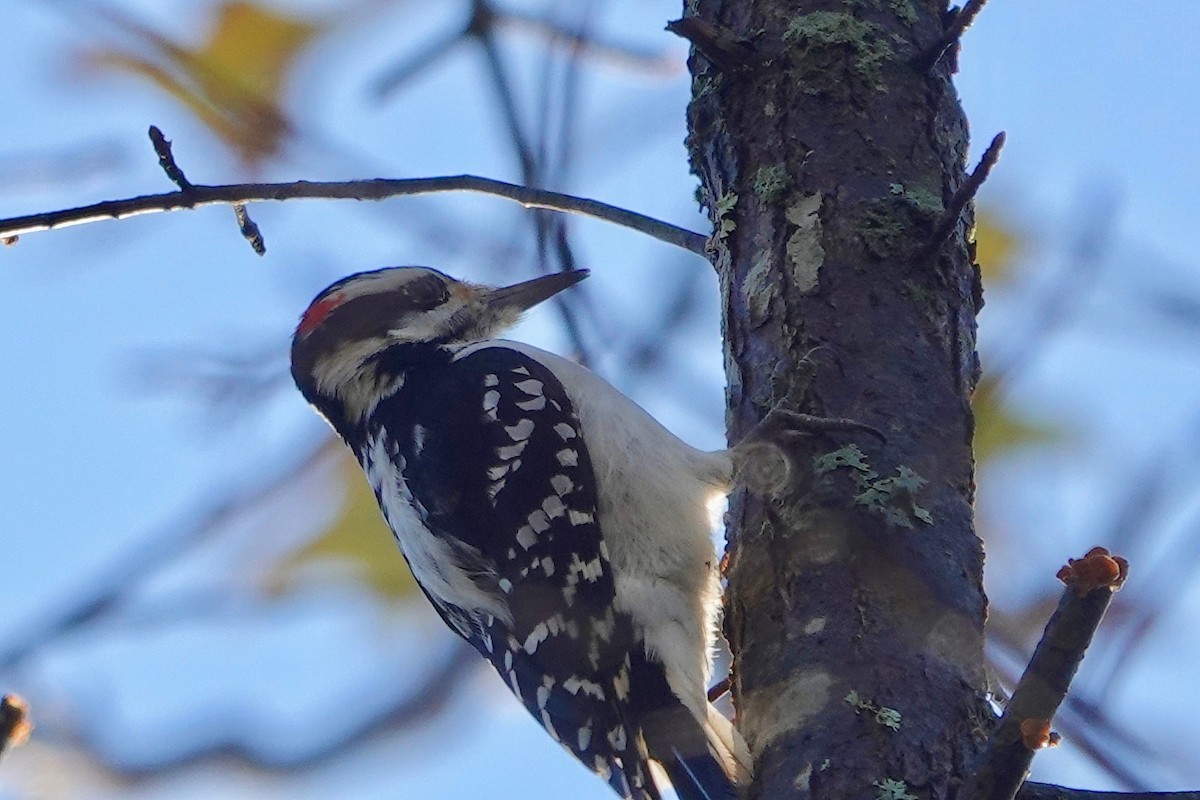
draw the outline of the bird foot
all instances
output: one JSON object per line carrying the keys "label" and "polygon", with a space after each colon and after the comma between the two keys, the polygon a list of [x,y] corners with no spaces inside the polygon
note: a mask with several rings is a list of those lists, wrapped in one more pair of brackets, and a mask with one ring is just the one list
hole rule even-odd
{"label": "bird foot", "polygon": [[848,432],[867,433],[886,445],[887,438],[879,429],[861,422],[845,418],[819,416],[798,412],[784,407],[782,400],[734,447],[735,451],[750,449],[760,444],[788,442],[817,433]]}

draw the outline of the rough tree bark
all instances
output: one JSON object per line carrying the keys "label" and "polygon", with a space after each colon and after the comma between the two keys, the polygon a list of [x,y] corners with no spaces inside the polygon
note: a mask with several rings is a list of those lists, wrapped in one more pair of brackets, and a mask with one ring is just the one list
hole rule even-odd
{"label": "rough tree bark", "polygon": [[733,696],[758,770],[748,798],[820,797],[941,798],[953,796],[994,718],[986,703],[982,649],[985,608],[981,546],[973,531],[972,391],[977,377],[974,319],[982,301],[968,237],[973,218],[969,207],[946,236],[937,233],[964,175],[968,128],[951,82],[953,53],[929,70],[928,54],[945,33],[949,15],[943,0],[698,0],[675,28],[694,42],[688,150],[716,229],[710,248],[723,290],[730,437],[736,441],[781,399],[808,413],[858,420],[884,432],[885,445],[868,436],[825,433],[802,437],[786,449],[786,481],[767,467],[730,501],[726,629],[734,655]]}

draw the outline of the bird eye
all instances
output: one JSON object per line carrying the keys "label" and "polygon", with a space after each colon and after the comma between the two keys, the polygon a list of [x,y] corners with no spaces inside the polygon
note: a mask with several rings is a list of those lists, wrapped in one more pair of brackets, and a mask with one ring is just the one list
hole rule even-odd
{"label": "bird eye", "polygon": [[430,310],[446,302],[449,298],[449,291],[444,281],[438,275],[426,275],[411,280],[403,287],[402,292],[415,308],[422,310]]}

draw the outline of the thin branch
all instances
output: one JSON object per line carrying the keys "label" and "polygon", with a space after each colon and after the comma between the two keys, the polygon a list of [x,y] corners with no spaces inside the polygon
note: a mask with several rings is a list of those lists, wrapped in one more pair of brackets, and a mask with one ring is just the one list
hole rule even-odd
{"label": "thin branch", "polygon": [[1026,782],[1017,793],[1017,800],[1200,800],[1200,791],[1154,792],[1114,792],[1074,789],[1051,784]]}
{"label": "thin branch", "polygon": [[[161,167],[169,179],[177,185],[182,192],[188,193],[195,187],[186,177],[176,161],[172,150],[171,143],[157,126],[151,125],[148,132]],[[233,209],[240,232],[258,255],[262,256],[266,253],[265,243],[258,227],[250,217],[244,203],[233,203]]]}
{"label": "thin branch", "polygon": [[[1098,692],[1102,695],[1107,692],[1132,664],[1134,656],[1142,653],[1141,646],[1161,622],[1169,618],[1169,612],[1188,596],[1180,589],[1196,570],[1196,566],[1200,559],[1200,538],[1192,535],[1185,537],[1168,551],[1160,553],[1150,566],[1142,570],[1144,583],[1150,583],[1153,588],[1149,593],[1143,593],[1145,600],[1133,608],[1122,631],[1124,635],[1115,658],[1109,669],[1109,673],[1098,680]],[[1182,455],[1169,462],[1177,471],[1182,461],[1197,451],[1193,450],[1181,451]],[[1184,530],[1195,530],[1195,515],[1191,514]],[[1175,474],[1163,475],[1163,480],[1170,480]]]}
{"label": "thin branch", "polygon": [[1051,732],[1050,724],[1063,699],[1114,593],[1126,579],[1127,565],[1123,559],[1112,557],[1104,548],[1094,548],[1081,560],[1072,559],[1057,575],[1067,585],[1057,609],[1047,624],[1043,635],[995,730],[990,737],[981,762],[963,796],[969,800],[1012,800],[1025,779],[1036,750],[1057,744],[1056,735]]}
{"label": "thin branch", "polygon": [[263,256],[266,252],[265,242],[258,226],[250,217],[245,204],[235,203],[233,207],[240,232],[258,256]]}
{"label": "thin branch", "polygon": [[668,54],[643,50],[631,46],[602,41],[600,38],[569,29],[549,19],[494,7],[487,3],[473,2],[469,19],[463,27],[437,39],[388,69],[373,82],[372,93],[377,100],[384,99],[449,52],[459,44],[485,27],[494,32],[504,28],[542,38],[549,44],[562,44],[581,55],[616,66],[627,68],[650,74],[675,74],[679,67]]}
{"label": "thin branch", "polygon": [[218,486],[205,491],[202,499],[160,528],[109,559],[96,569],[91,584],[64,597],[63,604],[53,610],[51,617],[32,630],[22,629],[8,636],[0,648],[0,670],[11,669],[43,645],[93,622],[111,612],[138,581],[154,573],[218,532],[225,524],[289,487],[324,454],[337,445],[328,438],[322,438],[319,442],[290,446],[282,453],[227,482],[230,487]]}
{"label": "thin branch", "polygon": [[957,13],[939,40],[919,57],[916,62],[917,68],[925,72],[932,71],[946,53],[959,42],[962,36],[988,1],[986,0],[970,0]]}
{"label": "thin branch", "polygon": [[237,420],[264,409],[269,398],[285,386],[292,386],[286,359],[281,358],[276,341],[268,345],[233,353],[210,352],[197,348],[176,348],[152,353],[138,358],[131,380],[143,391],[162,395],[175,395],[195,399],[206,408],[214,427],[227,428]]}
{"label": "thin branch", "polygon": [[192,188],[192,183],[188,180],[175,160],[172,150],[171,143],[157,126],[151,125],[148,132],[153,147],[158,157],[160,166],[164,171],[167,177],[182,190],[186,191]]}
{"label": "thin branch", "polygon": [[499,103],[510,140],[514,143],[520,164],[522,177],[526,185],[537,186],[539,171],[530,144],[521,124],[515,93],[490,26],[491,14],[480,12],[475,16],[479,21],[470,28],[470,35],[477,40],[483,52],[487,65],[487,72]]}
{"label": "thin branch", "polygon": [[732,683],[732,677],[727,675],[711,687],[707,693],[707,699],[711,704],[716,702],[730,691]]}
{"label": "thin branch", "polygon": [[968,176],[953,196],[936,228],[933,236],[926,247],[926,252],[932,254],[937,252],[954,231],[967,204],[971,202],[997,162],[1002,148],[1006,140],[1006,132],[1000,131],[992,140],[974,171]]}
{"label": "thin branch", "polygon": [[[495,91],[521,171],[521,181],[528,187],[541,188],[544,184],[545,145],[534,147],[522,124],[512,81],[497,43],[494,28],[497,16],[486,4],[476,0],[472,23],[468,28],[468,34],[477,40],[485,56],[488,76]],[[566,226],[562,219],[536,211],[532,216],[539,269],[543,272],[549,272],[548,249],[553,236],[560,271],[575,270],[575,260],[566,236]],[[594,361],[583,338],[577,317],[566,296],[559,296],[553,305],[562,318],[565,330],[580,362],[586,366]],[[537,125],[542,137],[548,136],[548,125]],[[543,88],[549,106],[550,85],[547,81]],[[548,68],[541,71],[547,76],[551,73]],[[564,116],[570,112],[564,109]]]}
{"label": "thin branch", "polygon": [[[133,763],[119,755],[105,757],[106,764],[128,778],[160,777],[168,771],[178,772],[205,762],[219,760],[263,773],[294,773],[296,769],[318,767],[345,756],[348,751],[382,735],[421,729],[438,716],[453,713],[453,701],[460,696],[463,685],[485,664],[474,650],[455,639],[437,662],[424,668],[415,685],[401,696],[378,704],[367,716],[355,720],[354,726],[344,726],[344,720],[339,721],[340,735],[330,735],[301,752],[289,752],[255,746],[244,742],[200,741],[193,747],[166,752]],[[99,736],[91,729],[80,730],[61,728],[54,731],[56,736],[76,745],[95,750]],[[238,706],[234,711],[244,716],[249,711]],[[222,709],[208,709],[211,714],[222,714]]]}
{"label": "thin branch", "polygon": [[[538,95],[540,106],[535,160],[539,170],[538,180],[524,182],[536,186],[566,185],[575,154],[573,146],[577,140],[575,128],[580,114],[580,94],[581,66],[584,50],[563,40],[550,38],[545,49],[543,75]],[[538,220],[536,249],[539,268],[546,272],[551,270],[569,271],[579,268],[567,220],[560,216],[540,212],[534,216]],[[585,366],[595,365],[596,358],[583,333],[583,322],[586,317],[593,329],[599,324],[594,309],[588,303],[590,290],[569,296],[560,295],[558,305],[564,327],[577,359]],[[584,3],[576,13],[573,27],[581,40],[587,37],[593,10]],[[562,74],[560,82],[554,80],[555,64],[561,61]],[[560,59],[555,50],[564,50]]]}
{"label": "thin branch", "polygon": [[[1150,791],[1150,785],[1143,775],[1164,764],[1159,749],[1128,729],[1125,724],[1113,719],[1109,709],[1094,689],[1087,695],[1077,681],[1055,716],[1055,725],[1071,743],[1072,747],[1090,760],[1104,773],[1127,791]],[[1023,623],[992,626],[992,622],[1003,620],[1003,613],[994,609],[989,615],[989,640],[1015,660],[1027,659],[1027,649],[1022,643]],[[1021,676],[993,661],[1006,685],[1015,686]],[[1118,642],[1110,647],[1122,647]]]}
{"label": "thin branch", "polygon": [[605,41],[595,34],[587,34],[555,23],[551,20],[510,10],[495,13],[496,27],[543,36],[547,41],[564,44],[572,50],[595,61],[648,74],[671,75],[678,74],[679,66],[669,53],[642,49],[630,45]]}
{"label": "thin branch", "polygon": [[635,230],[664,242],[704,256],[707,236],[629,210],[594,200],[546,190],[536,189],[473,175],[402,179],[368,179],[353,181],[262,183],[215,185],[195,185],[187,192],[180,191],[101,202],[75,208],[0,219],[0,239],[107,219],[122,219],[142,214],[165,212],[215,205],[296,199],[371,200],[444,192],[472,192],[505,198],[528,208],[545,209],[588,216]]}
{"label": "thin branch", "polygon": [[27,704],[21,697],[15,694],[5,694],[0,702],[0,756],[4,753],[6,749],[23,744],[28,738],[34,727],[29,717]]}
{"label": "thin branch", "polygon": [[423,71],[437,63],[439,59],[465,40],[468,31],[458,30],[435,39],[426,44],[414,55],[408,56],[388,69],[372,82],[371,93],[374,100],[380,101],[384,100]]}

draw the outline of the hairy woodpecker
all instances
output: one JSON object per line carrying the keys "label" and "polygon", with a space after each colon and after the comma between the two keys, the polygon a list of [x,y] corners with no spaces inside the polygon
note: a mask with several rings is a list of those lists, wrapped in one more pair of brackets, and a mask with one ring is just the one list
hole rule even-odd
{"label": "hairy woodpecker", "polygon": [[415,578],[443,620],[482,654],[552,737],[629,800],[657,800],[660,794],[647,768],[649,759],[661,763],[684,800],[724,800],[737,797],[736,784],[748,774],[748,755],[740,736],[706,698],[720,589],[706,501],[728,490],[734,467],[732,451],[702,452],[683,443],[615,388],[580,365],[525,344],[492,338],[517,321],[522,312],[585,278],[587,271],[560,272],[502,288],[466,283],[429,268],[397,267],[348,276],[321,292],[304,313],[292,342],[292,372],[299,389],[355,452]]}

